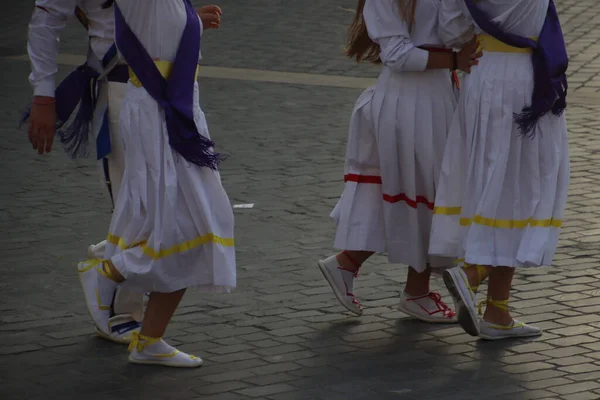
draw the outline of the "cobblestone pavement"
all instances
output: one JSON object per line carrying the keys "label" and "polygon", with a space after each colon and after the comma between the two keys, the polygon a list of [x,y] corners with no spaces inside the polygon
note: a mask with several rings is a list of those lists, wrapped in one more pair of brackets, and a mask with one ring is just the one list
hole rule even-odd
{"label": "cobblestone pavement", "polygon": [[[358,291],[367,309],[362,318],[349,317],[337,303],[315,265],[315,260],[332,252],[333,224],[327,217],[342,189],[343,158],[349,113],[361,89],[225,79],[201,79],[202,99],[213,137],[230,156],[223,169],[223,179],[233,203],[255,203],[253,209],[236,209],[239,271],[239,289],[232,295],[204,296],[190,291],[166,334],[171,342],[206,359],[205,366],[195,371],[128,366],[124,347],[94,338],[74,268],[88,244],[103,238],[110,215],[92,160],[71,161],[60,150],[41,158],[32,153],[24,134],[14,129],[20,107],[29,97],[27,62],[1,58],[0,166],[4,182],[0,188],[0,243],[0,399],[132,399],[136,398],[226,400],[261,398],[270,400],[317,399],[435,399],[588,400],[600,398],[600,193],[596,163],[600,158],[600,146],[593,135],[600,127],[600,30],[600,3],[594,0],[558,0],[571,56],[571,105],[568,112],[572,162],[572,181],[567,216],[554,268],[519,271],[514,283],[516,315],[547,329],[541,339],[485,344],[463,333],[459,327],[438,327],[412,321],[395,308],[407,269],[386,264],[384,257],[373,258],[360,278]],[[370,77],[376,72],[372,67],[358,67],[339,55],[351,0],[260,0],[246,1],[222,0],[227,25],[219,32],[207,33],[205,56],[208,65],[335,75]],[[24,54],[24,37],[30,5],[13,4],[0,17],[0,57]],[[70,55],[80,52],[85,43],[75,39],[79,28],[73,24],[64,37],[62,51]],[[434,287],[442,289],[438,277]]]}

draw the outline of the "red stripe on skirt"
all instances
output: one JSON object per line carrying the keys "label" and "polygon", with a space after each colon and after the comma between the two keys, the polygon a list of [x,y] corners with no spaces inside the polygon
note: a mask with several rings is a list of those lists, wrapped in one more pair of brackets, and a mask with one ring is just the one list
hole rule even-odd
{"label": "red stripe on skirt", "polygon": [[[434,207],[434,203],[429,201],[423,196],[417,196],[416,200],[410,199],[405,193],[401,193],[396,195],[383,194],[383,200],[392,204],[398,202],[403,201],[409,206],[416,209],[419,204],[424,204],[432,211]],[[369,184],[382,184],[382,180],[380,176],[365,175],[351,174],[346,174],[344,177],[344,182],[366,183]]]}
{"label": "red stripe on skirt", "polygon": [[344,182],[368,183],[373,184],[382,184],[382,181],[380,176],[359,175],[357,174],[346,174],[344,177]]}

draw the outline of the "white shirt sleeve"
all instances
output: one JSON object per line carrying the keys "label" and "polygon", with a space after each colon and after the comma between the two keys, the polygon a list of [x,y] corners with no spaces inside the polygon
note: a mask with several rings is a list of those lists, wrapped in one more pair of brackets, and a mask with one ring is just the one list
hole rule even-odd
{"label": "white shirt sleeve", "polygon": [[475,26],[471,16],[466,6],[462,0],[445,0],[441,2],[441,6],[439,14],[438,33],[445,46],[456,48],[461,48],[474,36],[475,30]]}
{"label": "white shirt sleeve", "polygon": [[58,43],[60,34],[65,27],[68,20],[74,13],[78,0],[36,0],[35,7],[29,26],[27,49],[31,63],[31,72],[29,80],[34,90],[34,96],[48,96],[53,97],[55,92],[55,76],[58,70],[57,60],[58,50]]}
{"label": "white shirt sleeve", "polygon": [[384,65],[398,72],[411,71],[425,71],[429,57],[429,52],[413,45],[411,38],[408,23],[402,19],[396,0],[367,0],[363,11],[363,15],[367,28],[370,39],[379,45],[381,49],[380,57]]}

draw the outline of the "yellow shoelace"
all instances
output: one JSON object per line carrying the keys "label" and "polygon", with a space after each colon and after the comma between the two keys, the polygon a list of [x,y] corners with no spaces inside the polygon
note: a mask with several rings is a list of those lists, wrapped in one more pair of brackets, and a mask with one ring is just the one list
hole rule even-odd
{"label": "yellow shoelace", "polygon": [[476,269],[478,275],[478,279],[479,283],[477,285],[471,286],[470,287],[470,288],[473,293],[477,293],[479,287],[481,283],[487,276],[487,270],[485,266],[481,265],[475,265],[467,264],[463,266],[463,270],[465,270],[465,274],[467,269],[474,266]]}
{"label": "yellow shoelace", "polygon": [[478,314],[482,316],[482,310],[484,305],[488,306],[492,306],[502,310],[505,311],[509,311],[509,301],[508,299],[504,300],[494,300],[490,297],[487,298],[487,299],[480,302],[478,306]]}
{"label": "yellow shoelace", "polygon": [[136,348],[138,352],[142,352],[146,346],[151,345],[158,342],[162,340],[162,337],[158,338],[153,338],[139,334],[139,332],[132,332],[132,340],[128,348],[128,351],[131,352]]}

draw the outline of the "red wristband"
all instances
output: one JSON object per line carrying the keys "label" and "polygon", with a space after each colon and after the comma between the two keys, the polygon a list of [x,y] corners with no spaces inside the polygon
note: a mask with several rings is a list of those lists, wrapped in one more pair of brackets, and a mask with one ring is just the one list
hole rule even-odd
{"label": "red wristband", "polygon": [[33,104],[38,105],[48,105],[57,103],[55,98],[43,98],[43,99],[36,96],[33,100]]}

